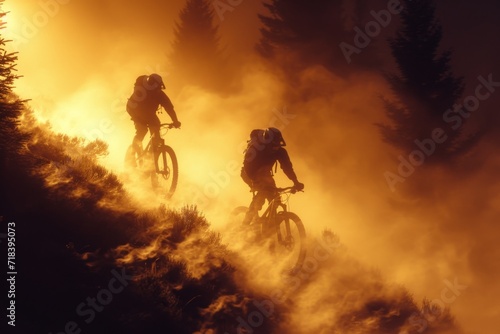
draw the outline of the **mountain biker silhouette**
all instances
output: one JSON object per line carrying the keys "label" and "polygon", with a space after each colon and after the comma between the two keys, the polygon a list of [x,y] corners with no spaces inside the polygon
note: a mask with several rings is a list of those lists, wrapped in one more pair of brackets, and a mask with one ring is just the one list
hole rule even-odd
{"label": "mountain biker silhouette", "polygon": [[284,147],[286,144],[280,130],[273,127],[263,130],[253,130],[251,134],[251,139],[245,153],[241,176],[245,183],[249,185],[252,191],[257,192],[254,196],[244,219],[243,224],[250,224],[253,219],[261,209],[264,204],[266,199],[271,200],[275,197],[276,189],[276,184],[273,177],[272,168],[278,161],[281,168],[289,179],[294,182],[294,186],[298,191],[303,190],[304,184],[300,183],[295,173],[290,159],[288,153]]}
{"label": "mountain biker silhouette", "polygon": [[132,143],[138,152],[142,152],[142,142],[149,129],[154,138],[160,138],[159,132],[161,123],[156,113],[160,105],[164,108],[172,120],[174,127],[178,128],[182,125],[178,120],[173,104],[163,90],[165,86],[160,75],[155,74],[148,75],[142,75],[137,78],[134,85],[134,90],[131,96],[128,100],[126,108],[134,123],[136,132]]}

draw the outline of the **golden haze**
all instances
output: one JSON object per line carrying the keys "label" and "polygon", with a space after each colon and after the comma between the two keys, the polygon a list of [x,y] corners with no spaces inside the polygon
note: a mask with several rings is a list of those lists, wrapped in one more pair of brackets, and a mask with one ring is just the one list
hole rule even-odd
{"label": "golden haze", "polygon": [[[397,162],[389,146],[382,142],[374,123],[383,120],[384,109],[378,95],[388,94],[386,83],[378,74],[364,73],[345,79],[338,78],[319,68],[309,69],[294,86],[304,90],[324,87],[326,94],[288,104],[279,98],[290,85],[280,80],[256,59],[242,55],[251,49],[241,30],[236,40],[236,16],[253,15],[255,9],[243,4],[221,23],[223,32],[229,32],[221,41],[239,41],[228,46],[242,66],[241,91],[231,96],[220,96],[195,87],[178,87],[171,81],[165,55],[169,50],[174,22],[182,1],[173,2],[159,14],[148,0],[142,8],[116,1],[102,1],[95,11],[96,1],[82,2],[70,1],[43,25],[34,29],[24,43],[18,44],[20,78],[16,89],[21,97],[31,99],[30,104],[41,121],[49,121],[54,130],[71,135],[103,139],[109,146],[109,155],[101,163],[121,176],[124,152],[133,135],[133,126],[125,112],[125,103],[138,74],[158,72],[165,78],[168,92],[179,92],[171,96],[183,128],[168,132],[167,140],[178,154],[181,175],[178,191],[169,206],[196,204],[204,211],[215,230],[220,231],[228,244],[235,249],[242,246],[226,235],[226,213],[232,208],[249,202],[250,194],[238,175],[242,148],[251,129],[268,126],[284,113],[291,115],[281,124],[298,177],[306,184],[305,192],[294,195],[291,200],[292,210],[301,217],[311,238],[317,238],[326,227],[339,235],[349,254],[366,266],[379,269],[387,281],[405,285],[419,302],[422,298],[439,299],[447,281],[457,280],[466,287],[449,307],[463,328],[471,333],[493,333],[499,328],[498,285],[494,282],[499,273],[498,266],[487,260],[489,256],[498,256],[498,215],[500,207],[500,189],[497,170],[500,160],[486,145],[478,153],[492,156],[479,173],[470,176],[459,170],[453,175],[421,169],[410,177],[421,180],[423,188],[429,181],[443,184],[430,198],[413,200],[404,195],[404,187],[392,194],[382,174],[387,170],[396,170]],[[351,288],[329,278],[347,275],[351,268],[324,268],[327,274],[317,277],[298,294],[296,312],[291,317],[297,333],[316,331],[329,321],[328,315],[310,309],[324,300],[321,292]],[[41,9],[38,2],[20,2],[6,1],[5,8],[11,11],[7,19],[12,37],[18,37]],[[261,263],[254,263],[260,277],[246,277],[249,288],[278,287],[281,277],[264,277],[270,274]],[[129,183],[127,187],[137,199],[153,206],[160,204],[142,185]],[[261,255],[248,252],[249,261],[263,260]],[[300,317],[315,319],[301,327]],[[335,299],[331,304],[341,308],[343,302]],[[287,180],[278,175],[281,183],[287,185]],[[169,121],[164,113],[161,120]]]}

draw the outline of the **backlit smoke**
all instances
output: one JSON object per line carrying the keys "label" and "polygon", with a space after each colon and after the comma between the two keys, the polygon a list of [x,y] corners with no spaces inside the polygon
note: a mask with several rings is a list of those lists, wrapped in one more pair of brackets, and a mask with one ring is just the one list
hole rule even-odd
{"label": "backlit smoke", "polygon": [[[280,322],[284,333],[331,333],[335,325],[349,330],[349,319],[363,319],[359,326],[368,333],[393,311],[389,306],[379,318],[362,318],[363,307],[389,301],[394,305],[406,305],[410,316],[416,310],[403,288],[381,287],[382,283],[401,285],[408,289],[417,304],[426,298],[443,307],[448,307],[466,332],[494,333],[500,325],[497,297],[500,292],[497,281],[500,252],[497,246],[500,200],[499,165],[495,135],[491,135],[460,165],[444,168],[432,168],[424,164],[392,192],[384,177],[385,171],[398,169],[397,152],[383,142],[375,124],[385,121],[381,95],[388,96],[390,91],[382,76],[374,72],[361,72],[346,78],[336,76],[323,68],[311,68],[300,74],[298,82],[285,82],[257,58],[245,55],[252,49],[258,32],[256,19],[249,19],[261,6],[244,2],[226,13],[220,23],[223,43],[227,43],[231,62],[240,64],[239,91],[228,95],[219,95],[194,86],[179,87],[172,81],[166,57],[173,37],[173,25],[184,2],[175,0],[160,6],[151,0],[135,4],[115,0],[82,2],[53,0],[42,2],[7,2],[9,33],[19,53],[19,81],[17,92],[27,100],[41,122],[49,121],[55,131],[92,140],[97,138],[107,142],[109,154],[100,161],[122,181],[133,199],[148,209],[163,204],[172,208],[196,204],[231,251],[240,254],[234,264],[240,270],[241,282],[247,289],[278,298],[272,305],[286,310],[286,321]],[[238,241],[233,232],[234,222],[227,220],[230,209],[250,202],[251,194],[239,176],[245,144],[251,129],[278,126],[283,132],[296,173],[306,187],[304,193],[295,194],[290,201],[291,209],[302,218],[311,241],[322,240],[324,229],[334,231],[344,245],[330,254],[321,248],[317,259],[311,258],[308,277],[288,283],[278,272],[269,269],[268,259],[255,248]],[[125,111],[125,104],[137,75],[154,73],[162,75],[182,125],[181,130],[171,130],[165,138],[179,156],[180,180],[175,196],[168,203],[152,195],[149,186],[126,175],[123,169],[124,153],[133,136],[133,125]],[[186,240],[172,257],[207,259],[196,246],[194,240]],[[119,250],[131,257],[150,257],[152,252],[159,252],[159,239],[142,249],[123,248]],[[45,171],[48,184],[64,183],[55,169]],[[225,296],[218,305],[211,305],[212,311],[230,303],[243,302],[236,296]],[[189,269],[195,277],[204,274],[202,262],[193,262]],[[284,284],[296,284],[290,295],[281,288]],[[278,170],[278,184],[290,185]],[[418,312],[413,319],[415,323],[424,326]],[[299,97],[292,100],[283,97],[291,92]],[[242,36],[248,28],[252,37],[247,40]],[[472,117],[485,118],[480,109]],[[272,304],[262,301],[268,312]],[[164,112],[160,119],[170,121]],[[500,81],[500,76],[494,71],[493,77]],[[493,95],[490,105],[499,99]],[[122,261],[133,261],[125,256]]]}

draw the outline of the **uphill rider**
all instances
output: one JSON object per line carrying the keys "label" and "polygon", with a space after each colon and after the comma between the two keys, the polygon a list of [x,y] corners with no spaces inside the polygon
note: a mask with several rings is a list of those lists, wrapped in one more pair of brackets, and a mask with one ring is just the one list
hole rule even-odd
{"label": "uphill rider", "polygon": [[166,88],[160,75],[156,74],[150,75],[142,75],[137,78],[134,87],[134,92],[128,100],[126,108],[134,124],[136,132],[132,144],[138,153],[142,152],[142,142],[149,128],[151,135],[155,138],[160,138],[159,132],[161,123],[156,113],[161,105],[170,117],[175,128],[179,128],[181,124],[178,120],[173,104],[163,90]]}

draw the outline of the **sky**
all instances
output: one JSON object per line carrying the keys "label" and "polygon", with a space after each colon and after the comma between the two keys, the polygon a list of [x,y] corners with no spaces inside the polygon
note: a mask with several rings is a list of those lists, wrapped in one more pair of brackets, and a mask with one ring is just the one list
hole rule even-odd
{"label": "sky", "polygon": [[[500,254],[496,245],[499,234],[500,190],[498,145],[500,137],[499,92],[494,92],[471,117],[471,123],[492,129],[469,159],[453,167],[452,171],[417,169],[410,177],[419,187],[410,188],[403,185],[392,193],[383,175],[386,170],[395,171],[399,164],[393,149],[381,141],[375,123],[384,117],[380,95],[389,94],[389,89],[380,72],[367,70],[344,79],[319,68],[313,68],[301,74],[294,86],[303,91],[323,89],[330,98],[314,96],[290,105],[280,97],[289,85],[268,72],[265,67],[253,58],[252,50],[259,37],[259,23],[256,13],[264,11],[260,1],[224,1],[227,11],[214,13],[222,44],[232,63],[240,64],[244,71],[241,80],[242,92],[231,96],[221,96],[193,87],[179,87],[169,80],[170,67],[166,59],[172,42],[175,23],[184,0],[127,2],[116,0],[36,0],[8,1],[2,7],[8,11],[6,36],[12,40],[12,50],[19,51],[17,93],[29,103],[41,121],[48,121],[55,131],[92,139],[99,138],[109,143],[110,153],[103,163],[120,176],[125,149],[133,134],[133,126],[123,108],[138,74],[157,72],[165,78],[168,92],[177,91],[171,97],[183,125],[181,129],[169,132],[168,137],[179,156],[181,174],[178,194],[171,205],[175,206],[193,200],[202,207],[217,228],[222,228],[220,221],[221,212],[249,200],[249,193],[238,177],[242,149],[250,129],[278,123],[284,131],[297,174],[306,185],[306,192],[293,199],[293,209],[300,214],[312,234],[319,234],[325,227],[334,230],[352,254],[366,265],[379,268],[389,281],[406,286],[416,299],[443,300],[443,292],[452,281],[460,288],[453,303],[447,304],[467,334],[494,334],[500,326],[500,288],[496,282]],[[455,74],[466,77],[465,97],[473,94],[482,77],[500,81],[499,6],[496,1],[441,0],[437,8],[437,15],[443,26],[443,47],[453,49],[452,67]],[[391,63],[385,41],[398,25],[395,19],[375,40],[385,60]],[[388,1],[375,0],[370,5],[375,10],[386,8]],[[429,189],[435,189],[426,199],[414,195],[425,192]]]}

